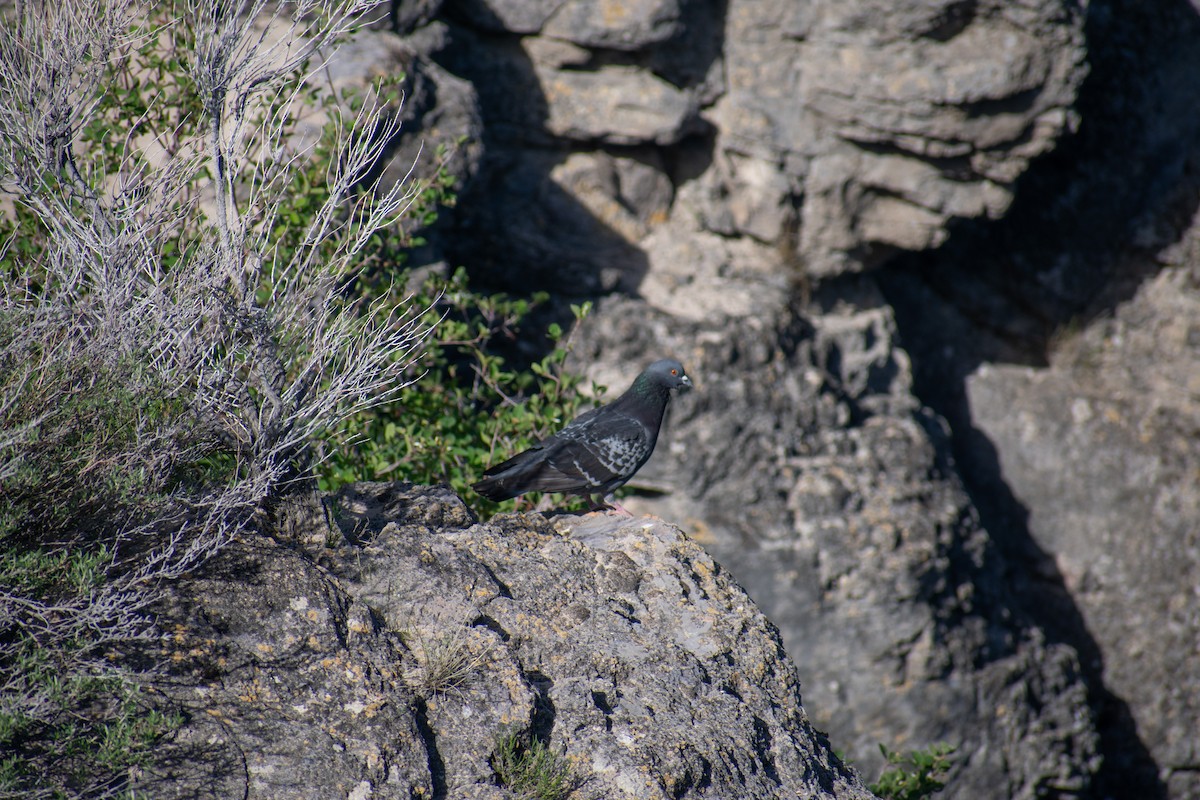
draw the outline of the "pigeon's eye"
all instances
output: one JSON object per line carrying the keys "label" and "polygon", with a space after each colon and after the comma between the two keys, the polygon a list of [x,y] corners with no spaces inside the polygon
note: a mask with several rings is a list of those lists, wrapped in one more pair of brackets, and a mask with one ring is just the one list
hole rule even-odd
{"label": "pigeon's eye", "polygon": [[675,369],[671,369],[671,374],[674,376],[678,374],[678,371]]}

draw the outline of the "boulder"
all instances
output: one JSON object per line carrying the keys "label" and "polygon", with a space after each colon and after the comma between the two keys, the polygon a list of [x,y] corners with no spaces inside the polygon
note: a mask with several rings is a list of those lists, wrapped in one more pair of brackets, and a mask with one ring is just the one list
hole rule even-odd
{"label": "boulder", "polygon": [[[852,302],[811,321],[779,307],[726,326],[720,336],[706,333],[706,320],[686,323],[664,312],[648,313],[633,300],[610,300],[582,331],[583,362],[603,351],[615,363],[635,361],[642,352],[672,352],[684,361],[697,388],[671,406],[656,454],[631,484],[648,492],[622,501],[630,509],[680,520],[715,558],[743,580],[768,617],[780,626],[786,647],[806,677],[806,709],[867,776],[883,768],[877,745],[900,749],[945,741],[957,748],[949,785],[967,797],[1032,798],[1063,790],[1086,796],[1100,766],[1099,739],[1078,655],[1072,647],[1047,636],[1033,616],[1024,613],[1010,580],[1011,562],[988,536],[949,459],[946,423],[912,400],[911,369],[905,353],[894,346],[895,321],[868,279],[862,279]],[[615,382],[609,371],[590,371],[600,382]]]}
{"label": "boulder", "polygon": [[776,629],[723,569],[680,529],[659,519],[612,516],[502,516],[482,525],[450,490],[395,484],[358,484],[326,500],[332,527],[318,507],[292,508],[279,532],[287,539],[234,543],[195,575],[172,587],[159,617],[172,636],[163,644],[170,669],[156,687],[186,720],[142,774],[136,789],[155,797],[526,797],[500,778],[501,741],[540,742],[570,774],[571,798],[871,798],[854,772],[841,763],[803,710],[798,672],[785,653]]}
{"label": "boulder", "polygon": [[[1000,474],[1018,502],[1028,510],[1029,545],[1024,554],[1034,581],[1049,583],[1035,593],[1047,607],[1046,625],[1058,625],[1057,637],[1067,640],[1093,639],[1089,667],[1112,695],[1105,704],[1110,715],[1127,714],[1158,765],[1172,797],[1197,797],[1200,785],[1190,767],[1200,756],[1192,731],[1200,713],[1200,674],[1195,663],[1200,641],[1200,521],[1200,455],[1194,443],[1200,430],[1200,264],[1200,231],[1192,228],[1190,261],[1159,273],[1109,319],[1061,338],[1048,368],[987,364],[967,378],[967,396],[977,427],[994,445]],[[1123,771],[1130,773],[1145,766],[1127,758]]]}

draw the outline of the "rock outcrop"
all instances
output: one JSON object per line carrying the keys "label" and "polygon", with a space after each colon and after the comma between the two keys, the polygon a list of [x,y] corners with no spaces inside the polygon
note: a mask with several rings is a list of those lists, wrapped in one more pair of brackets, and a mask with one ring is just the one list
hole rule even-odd
{"label": "rock outcrop", "polygon": [[[1074,123],[1073,100],[1085,72],[1081,16],[1055,0],[1024,2],[819,2],[800,5],[777,2],[683,3],[676,0],[642,0],[626,3],[539,3],[537,13],[502,2],[479,2],[447,9],[435,24],[444,33],[430,59],[472,84],[478,93],[485,155],[463,198],[470,228],[448,245],[452,260],[488,264],[493,280],[523,281],[536,274],[542,285],[570,292],[641,287],[652,302],[684,304],[722,278],[721,266],[735,256],[730,237],[779,248],[814,278],[867,268],[897,249],[920,249],[942,243],[951,220],[998,217],[1009,207],[1015,180]],[[698,263],[690,248],[714,250]]]}
{"label": "rock outcrop", "polygon": [[498,740],[514,735],[543,743],[572,771],[573,798],[871,798],[854,773],[842,765],[801,707],[800,682],[774,627],[714,560],[675,526],[653,518],[506,516],[481,525],[450,491],[399,484],[362,484],[346,487],[326,505],[335,524],[319,513],[286,513],[278,539],[234,543],[195,575],[174,586],[160,617],[173,636],[165,643],[173,669],[158,684],[186,721],[143,774],[137,788],[152,797],[346,798],[498,798],[524,796],[498,779]]}
{"label": "rock outcrop", "polygon": [[[938,418],[912,403],[906,357],[893,347],[893,323],[887,309],[863,292],[856,311],[826,314],[810,329],[774,329],[775,346],[766,345],[760,321],[727,327],[720,341],[707,341],[700,322],[683,329],[677,321],[657,317],[644,333],[631,308],[609,306],[609,314],[594,321],[586,344],[620,361],[652,347],[668,333],[703,344],[685,352],[690,373],[712,376],[676,406],[659,455],[647,466],[658,485],[688,488],[658,497],[632,499],[626,504],[682,521],[731,573],[742,576],[767,615],[780,626],[790,652],[804,675],[809,713],[868,773],[879,768],[869,755],[879,741],[910,747],[946,739],[958,747],[961,760],[950,784],[965,797],[1036,797],[1055,792],[1084,793],[1099,763],[1097,734],[1075,650],[1047,638],[1014,595],[1006,558],[985,531],[946,454],[947,432]],[[741,377],[727,375],[728,363],[740,364]]]}
{"label": "rock outcrop", "polygon": [[1195,739],[1187,731],[1200,690],[1196,465],[1198,343],[1189,323],[1200,300],[1196,224],[1200,154],[1200,16],[1194,2],[933,0],[784,3],[778,0],[579,2],[573,0],[397,1],[391,27],[369,35],[394,50],[418,97],[403,153],[437,134],[464,135],[459,206],[439,221],[419,259],[466,265],[480,286],[597,299],[597,311],[578,334],[577,363],[610,387],[627,384],[629,366],[674,354],[695,374],[698,390],[675,409],[657,456],[641,477],[651,494],[625,503],[682,523],[733,573],[777,625],[806,682],[807,712],[868,775],[878,768],[876,743],[902,749],[943,739],[959,746],[952,797],[1200,798]]}

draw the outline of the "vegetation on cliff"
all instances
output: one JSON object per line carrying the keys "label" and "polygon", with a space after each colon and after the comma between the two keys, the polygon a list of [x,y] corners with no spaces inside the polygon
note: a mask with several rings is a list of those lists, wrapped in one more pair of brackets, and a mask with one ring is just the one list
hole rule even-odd
{"label": "vegetation on cliff", "polygon": [[[399,271],[413,232],[453,196],[444,173],[387,184],[380,168],[399,129],[397,79],[354,90],[317,80],[337,46],[377,2],[339,0],[299,5],[188,0],[144,9],[123,0],[19,5],[6,11],[0,30],[0,559],[0,797],[118,795],[156,738],[174,725],[128,678],[137,641],[163,636],[148,614],[162,587],[267,520],[280,497],[319,478],[327,484],[361,476],[464,483],[496,447],[518,446],[577,407],[575,379],[560,376],[561,348],[536,365],[536,379],[520,378],[488,351],[491,338],[509,334],[529,309],[526,300],[474,295],[460,276],[447,287],[434,278],[410,293]],[[503,403],[518,410],[498,422],[494,411]],[[323,118],[315,134],[300,123]]]}

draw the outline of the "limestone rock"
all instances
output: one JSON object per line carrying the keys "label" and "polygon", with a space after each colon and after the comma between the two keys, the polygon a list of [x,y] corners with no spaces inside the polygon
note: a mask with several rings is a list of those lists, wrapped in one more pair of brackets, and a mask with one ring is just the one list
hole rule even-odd
{"label": "limestone rock", "polygon": [[661,450],[639,475],[655,493],[623,503],[694,525],[700,542],[734,573],[744,578],[769,617],[780,625],[788,650],[811,678],[806,691],[807,710],[867,775],[879,774],[878,747],[947,740],[959,749],[950,786],[971,797],[1038,797],[1055,786],[1087,795],[1099,764],[1097,731],[1075,650],[1048,639],[1032,619],[1009,611],[1020,604],[1008,584],[1006,558],[980,526],[967,495],[944,459],[945,429],[912,399],[908,356],[894,346],[895,322],[867,281],[848,304],[809,323],[783,308],[727,326],[719,336],[704,333],[705,321],[685,323],[661,313],[635,325],[634,301],[615,301],[584,331],[585,361],[602,349],[618,363],[651,346],[673,352],[687,362],[697,388],[673,407]]}
{"label": "limestone rock", "polygon": [[295,531],[302,549],[264,541],[233,545],[198,574],[174,587],[163,617],[173,623],[173,672],[158,688],[187,711],[187,721],[146,771],[138,788],[156,797],[514,797],[499,784],[494,766],[497,738],[512,732],[543,741],[572,768],[578,798],[778,797],[871,798],[811,725],[800,702],[800,682],[774,627],[719,565],[679,529],[660,520],[606,516],[505,517],[474,525],[469,511],[451,493],[400,484],[359,484],[329,500],[339,531]]}
{"label": "limestone rock", "polygon": [[558,8],[567,0],[467,0],[461,4],[463,16],[473,24],[487,30],[499,32],[511,32],[521,34],[537,33]]}
{"label": "limestone rock", "polygon": [[[639,477],[651,497],[627,501],[679,521],[741,580],[776,623],[805,676],[808,711],[868,775],[876,774],[878,742],[899,749],[948,738],[962,748],[949,796],[1199,798],[1185,723],[1199,679],[1183,657],[1190,628],[1192,484],[1189,337],[1191,278],[1150,281],[1167,264],[1182,271],[1198,259],[1193,242],[1200,115],[1200,24],[1192,3],[951,0],[677,3],[685,26],[671,23],[676,4],[659,0],[622,4],[624,17],[581,19],[584,3],[479,0],[454,5],[404,38],[417,54],[471,88],[479,145],[455,210],[431,240],[435,258],[468,265],[478,285],[600,300],[580,339],[579,363],[609,386],[624,383],[619,364],[670,352],[694,371],[698,390],[673,411],[666,446]],[[1079,362],[1052,361],[1062,339],[1084,343]],[[630,89],[630,108],[604,84]],[[1149,652],[1174,672],[1146,669]],[[1135,599],[1136,615],[1119,606],[1123,591]],[[1107,374],[1088,374],[1090,352]],[[1155,529],[1135,537],[1136,519]]]}
{"label": "limestone rock", "polygon": [[[954,220],[999,217],[1012,201],[1012,186],[1034,157],[1048,152],[1077,122],[1072,103],[1085,73],[1080,15],[1051,0],[1031,0],[1020,5],[933,0],[900,4],[820,2],[794,8],[788,3],[740,0],[721,6],[646,0],[616,3],[479,4],[478,11],[447,16],[452,45],[430,56],[478,90],[489,153],[482,159],[479,192],[467,189],[473,213],[461,229],[450,260],[487,263],[498,247],[510,255],[510,267],[489,269],[497,283],[517,285],[529,263],[569,261],[579,251],[578,226],[547,224],[535,238],[509,235],[510,209],[523,200],[520,186],[545,177],[528,168],[510,192],[511,165],[582,153],[615,155],[629,146],[673,149],[656,180],[673,184],[675,199],[662,218],[673,239],[681,240],[696,219],[718,236],[754,239],[789,255],[810,277],[823,278],[876,266],[898,249],[923,250],[943,244]],[[579,292],[579,273],[569,269],[546,287]],[[594,204],[568,189],[557,205]],[[684,259],[682,252],[662,252],[658,260]],[[695,180],[707,187],[699,193],[682,191]]]}
{"label": "limestone rock", "polygon": [[1112,692],[1126,702],[1137,729],[1179,797],[1194,797],[1199,785],[1185,768],[1200,755],[1189,731],[1200,714],[1200,676],[1195,657],[1200,639],[1200,527],[1200,495],[1195,491],[1200,461],[1195,442],[1200,426],[1200,296],[1196,289],[1197,261],[1187,267],[1164,270],[1109,320],[1064,339],[1048,369],[998,365],[982,368],[967,379],[968,399],[980,430],[995,444],[1001,470],[1016,499],[1029,509],[1028,527],[1036,549],[1028,554],[1033,571],[1061,581],[1073,603],[1050,594],[1043,602],[1064,608],[1054,616],[1065,629],[1082,623],[1100,648],[1093,665]]}
{"label": "limestone rock", "polygon": [[543,67],[535,60],[534,67],[549,112],[545,127],[550,134],[567,140],[618,145],[652,144],[667,145],[677,142],[694,128],[696,105],[693,98],[658,77],[633,67],[620,65],[603,67],[595,70],[566,70]]}
{"label": "limestone rock", "polygon": [[1182,608],[1197,580],[1195,533],[1199,499],[1194,474],[1196,339],[1188,332],[1197,311],[1198,226],[1196,211],[1200,188],[1193,165],[1200,150],[1200,122],[1187,110],[1200,104],[1200,19],[1190,7],[1118,3],[1099,7],[1089,26],[1092,75],[1078,104],[1084,122],[1067,158],[1056,157],[1024,182],[1023,197],[1001,221],[953,237],[942,252],[902,263],[881,277],[914,365],[914,386],[954,429],[952,456],[984,524],[1007,559],[1018,605],[1053,639],[1076,648],[1098,725],[1103,763],[1095,781],[1109,797],[1200,798],[1200,782],[1191,768],[1194,738],[1183,732],[1200,691],[1200,671],[1180,655],[1200,636],[1194,616]]}
{"label": "limestone rock", "polygon": [[678,35],[685,24],[678,0],[566,0],[544,26],[542,32],[545,36],[562,38],[588,48],[640,49],[668,40]]}

